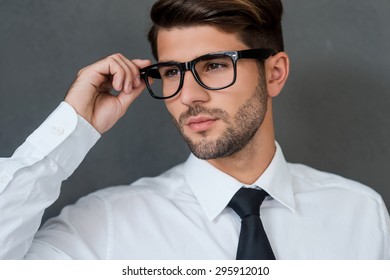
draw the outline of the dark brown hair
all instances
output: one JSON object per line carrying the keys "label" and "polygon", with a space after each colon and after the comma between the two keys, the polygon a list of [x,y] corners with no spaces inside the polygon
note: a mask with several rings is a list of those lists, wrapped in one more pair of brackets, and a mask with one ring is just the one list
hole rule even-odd
{"label": "dark brown hair", "polygon": [[149,32],[148,37],[154,57],[158,60],[157,47],[157,37],[160,29],[166,29],[197,26],[198,25],[209,25],[217,28],[222,31],[229,33],[237,33],[242,42],[252,48],[271,48],[278,52],[284,50],[281,21],[283,11],[283,7],[280,0],[159,0],[153,6],[150,13],[153,25]]}

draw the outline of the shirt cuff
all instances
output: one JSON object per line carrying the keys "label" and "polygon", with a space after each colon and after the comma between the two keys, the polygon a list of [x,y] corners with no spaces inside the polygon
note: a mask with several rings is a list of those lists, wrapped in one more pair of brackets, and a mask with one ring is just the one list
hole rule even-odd
{"label": "shirt cuff", "polygon": [[51,115],[46,119],[44,123],[27,138],[26,142],[33,146],[44,156],[46,156],[55,161],[63,170],[67,176],[70,176],[82,161],[90,149],[94,146],[101,136],[93,126],[83,118],[66,102],[62,102]]}

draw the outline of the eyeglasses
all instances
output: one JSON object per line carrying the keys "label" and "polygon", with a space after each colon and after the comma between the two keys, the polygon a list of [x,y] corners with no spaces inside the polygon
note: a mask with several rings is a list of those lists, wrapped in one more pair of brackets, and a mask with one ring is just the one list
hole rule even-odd
{"label": "eyeglasses", "polygon": [[235,83],[237,74],[237,61],[240,59],[251,59],[264,60],[275,54],[275,50],[269,49],[247,49],[249,50],[219,52],[207,54],[199,57],[191,61],[182,63],[176,62],[163,62],[151,65],[140,70],[140,73],[145,82],[149,92],[153,98],[160,99],[165,99],[172,98],[180,92],[183,86],[184,78],[186,71],[190,71],[199,85],[208,90],[220,90],[231,86]]}

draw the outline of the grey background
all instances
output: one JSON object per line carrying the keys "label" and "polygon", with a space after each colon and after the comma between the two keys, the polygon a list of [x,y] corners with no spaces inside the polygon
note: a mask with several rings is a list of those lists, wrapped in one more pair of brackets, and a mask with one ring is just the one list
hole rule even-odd
{"label": "grey background", "polygon": [[[390,81],[389,77],[390,59],[390,2],[386,0],[337,0],[285,0],[284,30],[286,47],[291,59],[291,76],[281,95],[275,99],[276,134],[288,161],[302,163],[356,180],[370,186],[379,192],[389,207],[390,155]],[[154,1],[116,0],[66,0],[0,0],[0,155],[8,158],[24,140],[56,107],[63,98],[79,69],[109,54],[120,52],[131,58],[151,58],[145,35],[150,25],[148,15],[149,9]],[[81,196],[103,187],[130,183],[143,176],[155,176],[172,166],[185,160],[190,153],[168,118],[163,103],[153,99],[147,94],[143,94],[114,128],[103,136],[71,178],[64,182],[60,198],[45,214],[45,219],[58,213],[63,206],[74,202]]]}

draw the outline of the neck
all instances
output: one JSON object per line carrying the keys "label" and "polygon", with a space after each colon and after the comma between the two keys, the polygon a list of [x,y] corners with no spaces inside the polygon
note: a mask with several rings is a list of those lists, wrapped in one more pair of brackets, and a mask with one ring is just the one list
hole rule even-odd
{"label": "neck", "polygon": [[249,143],[241,150],[234,154],[227,157],[209,160],[207,161],[212,165],[227,174],[233,177],[244,184],[251,185],[260,177],[269,165],[273,158],[276,150],[275,141],[274,130],[272,118],[272,108],[270,105],[263,123]]}

